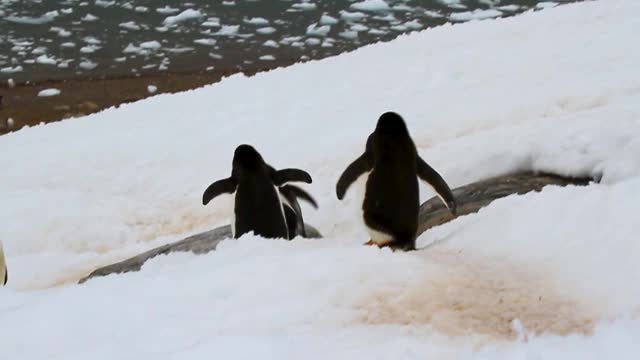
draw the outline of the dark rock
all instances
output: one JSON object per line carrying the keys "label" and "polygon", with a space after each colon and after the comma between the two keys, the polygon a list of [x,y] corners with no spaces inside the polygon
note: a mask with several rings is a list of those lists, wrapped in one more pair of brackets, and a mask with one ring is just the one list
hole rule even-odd
{"label": "dark rock", "polygon": [[[179,241],[161,246],[120,262],[102,267],[95,270],[85,277],[79,280],[80,285],[81,284],[92,278],[127,272],[139,271],[144,263],[148,260],[159,255],[168,254],[174,252],[191,252],[197,254],[203,254],[215,250],[218,244],[223,240],[232,238],[231,227],[227,225],[209,231],[191,236]],[[312,226],[305,224],[308,238],[321,238],[319,231]]]}
{"label": "dark rock", "polygon": [[559,186],[576,185],[582,186],[587,185],[595,179],[584,177],[578,177],[574,178],[545,173],[524,172],[500,176],[476,182],[454,189],[453,193],[458,205],[456,214],[451,214],[438,197],[431,198],[420,206],[418,235],[431,228],[448,222],[460,216],[476,212],[489,204],[494,200],[515,194],[522,194],[534,191],[539,191],[547,185],[555,185]]}

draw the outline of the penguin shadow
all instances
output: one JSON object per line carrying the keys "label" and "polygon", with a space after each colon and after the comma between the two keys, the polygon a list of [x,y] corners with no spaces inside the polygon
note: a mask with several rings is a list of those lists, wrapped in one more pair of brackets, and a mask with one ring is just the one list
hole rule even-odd
{"label": "penguin shadow", "polygon": [[262,156],[252,145],[242,144],[235,149],[232,161],[232,169],[230,177],[218,180],[207,187],[202,196],[202,204],[206,206],[210,201],[222,194],[233,194],[233,213],[231,219],[231,236],[236,239],[247,233],[252,233],[265,238],[293,240],[296,236],[308,237],[301,208],[298,199],[304,200],[316,209],[319,208],[316,201],[307,191],[289,182],[313,183],[310,173],[300,169],[292,168],[277,170],[267,163]]}

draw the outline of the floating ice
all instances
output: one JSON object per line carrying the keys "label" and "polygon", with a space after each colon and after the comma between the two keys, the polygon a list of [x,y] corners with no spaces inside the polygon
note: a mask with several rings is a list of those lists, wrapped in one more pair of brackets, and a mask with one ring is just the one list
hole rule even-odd
{"label": "floating ice", "polygon": [[153,40],[155,41],[150,41],[144,42],[140,44],[140,48],[144,49],[153,50],[159,49],[161,46],[160,42]]}
{"label": "floating ice", "polygon": [[38,64],[49,65],[56,65],[57,61],[56,62],[55,58],[47,56],[48,55],[41,55],[35,59]]}
{"label": "floating ice", "polygon": [[338,23],[340,21],[337,19],[329,15],[323,14],[320,19],[319,24],[322,25],[333,25]]}
{"label": "floating ice", "polygon": [[271,34],[275,32],[277,30],[273,27],[263,27],[258,29],[255,31],[261,34]]}
{"label": "floating ice", "polygon": [[98,64],[87,59],[85,59],[81,62],[80,62],[78,66],[82,69],[87,70],[91,70],[95,69],[98,65]]}
{"label": "floating ice", "polygon": [[369,34],[374,35],[383,35],[388,33],[388,32],[378,29],[370,29],[368,32]]}
{"label": "floating ice", "polygon": [[244,22],[248,24],[256,25],[260,25],[260,26],[269,24],[269,22],[267,19],[259,17],[254,17],[256,18],[245,19]]}
{"label": "floating ice", "polygon": [[0,72],[3,73],[16,73],[21,72],[23,71],[23,67],[18,65],[19,66],[10,67],[6,67],[0,68]]}
{"label": "floating ice", "polygon": [[203,17],[205,15],[198,10],[188,9],[177,15],[168,17],[164,19],[163,23],[166,25],[173,25],[182,22]]}
{"label": "floating ice", "polygon": [[54,88],[49,88],[40,91],[37,96],[41,97],[45,97],[56,96],[60,94],[62,92],[58,89]]}
{"label": "floating ice", "polygon": [[274,61],[276,58],[272,55],[262,55],[264,56],[260,56],[259,59],[265,61]]}
{"label": "floating ice", "polygon": [[358,32],[354,31],[344,31],[338,34],[338,35],[343,38],[352,40],[358,38]]}
{"label": "floating ice", "polygon": [[358,23],[357,23],[350,25],[350,30],[358,32],[365,31],[369,30],[369,27]]}
{"label": "floating ice", "polygon": [[298,10],[307,11],[313,10],[316,9],[317,5],[315,3],[307,2],[303,2],[301,3],[297,3],[292,5],[291,8]]}
{"label": "floating ice", "polygon": [[63,37],[69,37],[72,33],[60,27],[51,27],[50,31],[52,32],[56,32],[58,36]]}
{"label": "floating ice", "polygon": [[87,22],[91,22],[95,21],[99,19],[98,17],[89,13],[88,13],[83,17],[82,16],[81,20]]}
{"label": "floating ice", "polygon": [[498,10],[503,11],[514,12],[519,10],[522,8],[518,5],[513,5],[506,5],[497,7]]}
{"label": "floating ice", "polygon": [[394,22],[398,21],[396,17],[392,14],[391,15],[390,13],[383,16],[377,15],[379,16],[374,16],[373,19],[377,20],[390,22]]}
{"label": "floating ice", "polygon": [[368,16],[364,13],[360,12],[351,12],[342,10],[340,13],[341,18],[345,20],[346,21],[358,21],[363,19],[367,17]]}
{"label": "floating ice", "polygon": [[444,15],[436,11],[426,10],[425,9],[424,14],[427,16],[434,18],[440,18],[444,17]]}
{"label": "floating ice", "polygon": [[221,26],[219,18],[208,18],[206,21],[201,24],[201,26],[206,27],[219,27]]}
{"label": "floating ice", "polygon": [[202,39],[198,39],[194,40],[194,43],[207,46],[213,46],[218,42],[214,39],[208,38],[200,38]]}
{"label": "floating ice", "polygon": [[105,8],[113,6],[116,2],[115,0],[111,1],[101,0],[96,0],[95,3],[96,6],[104,7]]}
{"label": "floating ice", "polygon": [[135,11],[139,13],[144,13],[148,12],[149,9],[147,7],[143,6],[138,6],[134,8]]}
{"label": "floating ice", "polygon": [[93,53],[101,48],[100,46],[94,45],[88,45],[80,48],[80,52],[83,53],[87,54],[88,53]]}
{"label": "floating ice", "polygon": [[50,11],[41,16],[36,18],[32,17],[24,16],[9,16],[5,18],[6,21],[14,23],[22,24],[35,25],[39,25],[51,22],[60,15],[58,11]]}
{"label": "floating ice", "polygon": [[454,13],[450,14],[448,18],[453,21],[458,22],[468,21],[475,20],[481,20],[493,18],[501,16],[503,12],[493,9],[489,9],[483,10],[479,10],[464,12]]}
{"label": "floating ice", "polygon": [[278,48],[279,46],[277,42],[273,40],[268,40],[263,43],[263,46],[267,47]]}
{"label": "floating ice", "polygon": [[558,3],[554,2],[544,2],[536,4],[536,8],[539,9],[553,8],[554,7],[558,5]]}
{"label": "floating ice", "polygon": [[413,12],[414,10],[415,9],[405,4],[399,4],[392,7],[394,11]]}
{"label": "floating ice", "polygon": [[315,23],[310,25],[309,25],[306,30],[306,34],[312,36],[325,36],[330,32],[331,28],[331,26],[327,25],[319,26]]}
{"label": "floating ice", "polygon": [[239,30],[240,26],[238,25],[224,25],[213,35],[228,36],[232,36],[237,34]]}
{"label": "floating ice", "polygon": [[405,23],[404,24],[405,26],[410,29],[416,30],[420,29],[424,27],[425,26],[416,19],[413,20]]}
{"label": "floating ice", "polygon": [[71,48],[76,46],[76,44],[72,42],[63,42],[65,43],[61,43],[60,46],[66,48]]}
{"label": "floating ice", "polygon": [[161,8],[156,8],[156,12],[164,15],[173,14],[179,12],[180,10],[179,8],[175,8],[169,7],[168,5]]}
{"label": "floating ice", "polygon": [[164,48],[163,50],[168,52],[177,54],[189,52],[195,50],[194,48],[190,47],[177,47],[175,48]]}
{"label": "floating ice", "polygon": [[92,36],[88,36],[83,38],[83,41],[88,44],[92,44],[94,45],[101,44],[101,41],[96,38]]}
{"label": "floating ice", "polygon": [[119,27],[129,30],[137,31],[141,29],[141,28],[137,23],[133,21],[128,21],[130,22],[121,23],[120,22]]}
{"label": "floating ice", "polygon": [[307,38],[309,39],[305,40],[305,44],[309,45],[314,46],[320,45],[322,41],[320,39],[316,38]]}
{"label": "floating ice", "polygon": [[157,86],[153,85],[149,85],[148,87],[147,85],[147,91],[151,94],[155,93],[157,90]]}
{"label": "floating ice", "polygon": [[366,0],[351,4],[351,8],[355,10],[364,11],[386,11],[390,9],[389,5],[383,0]]}

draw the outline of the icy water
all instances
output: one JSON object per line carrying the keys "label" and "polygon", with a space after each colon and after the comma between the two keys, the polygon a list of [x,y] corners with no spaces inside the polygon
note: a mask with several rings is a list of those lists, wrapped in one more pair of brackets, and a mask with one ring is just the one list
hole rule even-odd
{"label": "icy water", "polygon": [[159,73],[194,73],[224,69],[230,72],[271,68],[279,64],[334,55],[371,43],[390,40],[404,33],[446,23],[513,15],[532,9],[539,9],[556,4],[547,1],[525,0],[374,0],[363,1],[329,0],[324,1],[294,0],[199,0],[177,1],[139,0],[0,0],[0,80],[13,79],[17,82],[63,79],[117,77]]}

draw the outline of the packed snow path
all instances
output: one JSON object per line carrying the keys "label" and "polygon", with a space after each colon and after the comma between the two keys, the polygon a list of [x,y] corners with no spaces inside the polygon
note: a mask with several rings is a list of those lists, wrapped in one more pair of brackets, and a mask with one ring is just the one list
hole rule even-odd
{"label": "packed snow path", "polygon": [[[640,48],[631,45],[638,29],[640,4],[634,0],[609,0],[569,5],[517,17],[436,28],[333,58],[249,77],[234,76],[217,85],[174,95],[163,95],[84,118],[27,129],[0,138],[2,239],[10,274],[10,285],[0,291],[0,347],[5,358],[209,359],[215,355],[230,358],[560,358],[634,358],[640,351],[640,290],[638,201],[640,181]],[[500,199],[478,213],[432,229],[421,236],[418,245],[440,242],[426,252],[398,253],[361,246],[367,237],[359,219],[360,197],[352,190],[343,203],[335,200],[334,187],[338,174],[362,149],[378,115],[391,109],[404,116],[422,156],[454,187],[510,171],[533,169],[571,175],[599,175],[603,182],[589,187],[545,188],[542,192]],[[320,202],[320,211],[305,210],[305,218],[327,237],[321,241],[276,241],[250,237],[221,243],[217,251],[208,255],[176,254],[151,259],[138,273],[106,277],[79,286],[72,284],[90,269],[227,222],[229,201],[221,199],[214,206],[202,207],[199,196],[212,179],[228,176],[232,151],[238,143],[253,143],[273,166],[308,168],[315,180],[308,188]],[[425,185],[421,199],[433,196]]]}

